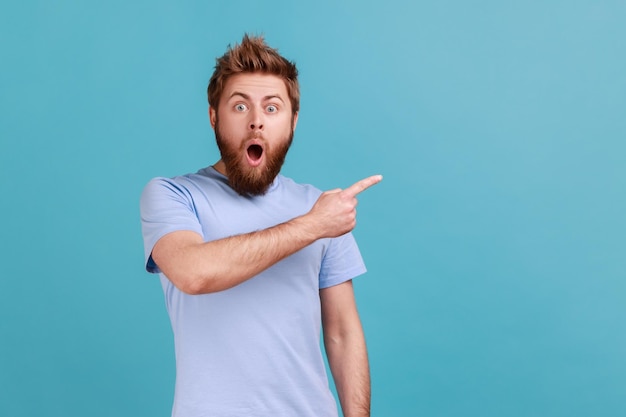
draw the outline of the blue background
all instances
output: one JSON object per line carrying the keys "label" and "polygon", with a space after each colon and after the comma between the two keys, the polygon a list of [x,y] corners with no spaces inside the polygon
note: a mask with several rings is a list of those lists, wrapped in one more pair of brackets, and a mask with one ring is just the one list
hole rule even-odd
{"label": "blue background", "polygon": [[303,104],[295,140],[284,173],[324,189],[344,187],[369,174],[384,173],[385,181],[361,195],[356,235],[370,271],[356,282],[358,302],[368,339],[373,379],[373,416],[626,416],[626,57],[626,4],[622,1],[321,1],[312,2],[106,1],[4,1],[0,9],[0,172],[2,225],[0,255],[0,414],[4,416],[169,416],[174,377],[172,336],[158,280],[144,272],[138,208],[139,193],[150,177],[182,174],[216,162],[218,155],[208,120],[205,90],[216,57],[246,32],[264,33],[268,42],[299,64]]}

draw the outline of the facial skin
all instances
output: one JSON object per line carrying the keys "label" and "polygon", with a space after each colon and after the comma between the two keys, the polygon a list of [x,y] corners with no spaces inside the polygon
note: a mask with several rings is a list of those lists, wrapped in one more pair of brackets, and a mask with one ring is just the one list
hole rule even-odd
{"label": "facial skin", "polygon": [[284,81],[277,76],[258,73],[246,73],[233,76],[227,81],[217,109],[209,108],[210,121],[215,132],[217,143],[221,153],[221,159],[214,166],[217,171],[227,176],[230,186],[241,195],[263,195],[280,171],[293,137],[297,121],[297,114],[292,114],[291,104]]}

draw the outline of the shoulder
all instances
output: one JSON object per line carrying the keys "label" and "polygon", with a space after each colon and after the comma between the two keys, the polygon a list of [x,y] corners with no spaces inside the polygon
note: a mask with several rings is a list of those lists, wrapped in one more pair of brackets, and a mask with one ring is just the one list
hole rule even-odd
{"label": "shoulder", "polygon": [[213,187],[219,187],[226,184],[226,178],[208,168],[204,168],[196,172],[172,177],[155,177],[150,180],[143,189],[142,196],[159,195],[166,194],[185,195],[191,198],[198,190],[204,190]]}
{"label": "shoulder", "polygon": [[146,208],[153,208],[167,206],[173,203],[182,203],[186,205],[190,205],[194,198],[193,193],[195,179],[192,177],[196,174],[189,174],[170,178],[166,177],[155,177],[149,180],[143,189],[140,198],[140,204],[142,211]]}
{"label": "shoulder", "polygon": [[155,177],[149,180],[145,186],[143,192],[146,193],[162,191],[175,190],[182,188],[184,188],[183,181],[181,181],[182,176],[178,177],[174,177],[170,178],[166,177]]}
{"label": "shoulder", "polygon": [[189,187],[183,176],[179,177],[168,178],[164,177],[156,177],[151,179],[145,186],[140,197],[142,202],[156,198],[169,195],[175,195],[184,196],[189,194]]}
{"label": "shoulder", "polygon": [[288,177],[279,174],[280,187],[283,192],[292,194],[298,196],[302,198],[313,198],[316,200],[322,194],[321,190],[311,184],[299,183]]}

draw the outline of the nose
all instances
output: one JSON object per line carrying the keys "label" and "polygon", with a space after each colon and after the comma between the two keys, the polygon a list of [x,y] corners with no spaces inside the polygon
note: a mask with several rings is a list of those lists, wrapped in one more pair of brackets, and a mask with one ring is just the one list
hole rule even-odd
{"label": "nose", "polygon": [[264,126],[263,117],[262,112],[256,109],[250,112],[250,122],[249,126],[250,130],[262,130]]}

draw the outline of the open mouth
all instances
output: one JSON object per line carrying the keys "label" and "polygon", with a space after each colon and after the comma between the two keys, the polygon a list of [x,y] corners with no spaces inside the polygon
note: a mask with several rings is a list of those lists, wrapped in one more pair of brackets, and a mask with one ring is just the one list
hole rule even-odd
{"label": "open mouth", "polygon": [[250,162],[255,165],[259,163],[261,159],[263,153],[263,149],[260,145],[256,144],[251,144],[247,149],[247,155]]}

